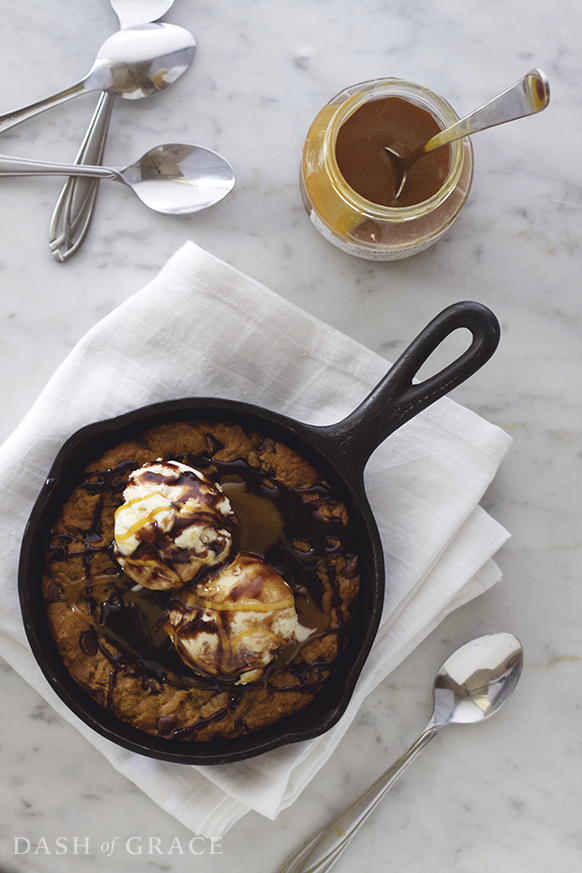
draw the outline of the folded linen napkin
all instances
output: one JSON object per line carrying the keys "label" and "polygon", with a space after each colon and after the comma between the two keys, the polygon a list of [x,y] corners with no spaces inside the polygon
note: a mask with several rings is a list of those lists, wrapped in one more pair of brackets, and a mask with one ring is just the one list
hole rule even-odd
{"label": "folded linen napkin", "polygon": [[65,707],[45,681],[27,645],[19,608],[16,584],[20,542],[29,513],[60,445],[79,427],[153,402],[196,395],[245,400],[314,424],[329,424],[349,414],[388,370],[384,359],[315,319],[190,242],[177,252],[151,283],[96,325],[79,343],[55,373],[25,419],[0,449],[0,473],[4,471],[4,499],[0,508],[0,654],[115,766],[168,812],[197,834],[219,837],[251,808],[271,819],[292,803],[330,756],[366,697],[448,613],[494,584],[501,577],[492,557],[509,535],[478,504],[511,441],[504,432],[446,397],[399,430],[374,452],[366,468],[366,490],[380,529],[390,578],[380,631],[350,704],[339,724],[320,738],[288,746],[237,764],[196,767],[159,762],[124,750],[90,730]]}

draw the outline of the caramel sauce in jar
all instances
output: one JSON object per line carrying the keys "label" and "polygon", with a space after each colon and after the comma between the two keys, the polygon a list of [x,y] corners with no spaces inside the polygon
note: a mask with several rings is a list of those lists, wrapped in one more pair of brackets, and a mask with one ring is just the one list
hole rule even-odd
{"label": "caramel sauce in jar", "polygon": [[389,260],[407,257],[428,248],[444,234],[457,217],[469,194],[473,170],[473,154],[470,139],[464,138],[426,155],[412,167],[401,196],[396,201],[393,168],[383,146],[391,146],[404,155],[459,119],[445,100],[427,89],[400,79],[383,79],[354,85],[334,97],[319,113],[312,124],[304,145],[300,182],[304,204],[313,224],[326,239],[350,254],[373,260]]}
{"label": "caramel sauce in jar", "polygon": [[426,142],[441,130],[433,116],[426,110],[399,97],[385,97],[362,105],[339,129],[335,149],[339,170],[348,185],[364,198],[377,204],[390,207],[405,207],[414,205],[428,199],[438,193],[448,175],[450,158],[448,147],[444,147],[429,153],[410,168],[405,185],[400,197],[396,201],[396,179],[392,162],[384,147],[392,146],[404,156]]}

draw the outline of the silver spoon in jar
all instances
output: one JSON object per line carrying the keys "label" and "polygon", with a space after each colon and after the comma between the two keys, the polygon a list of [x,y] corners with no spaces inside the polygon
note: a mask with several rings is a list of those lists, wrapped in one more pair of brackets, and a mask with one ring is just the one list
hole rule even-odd
{"label": "silver spoon in jar", "polygon": [[176,215],[196,212],[215,204],[227,196],[236,183],[233,169],[226,159],[214,151],[200,146],[188,144],[163,144],[151,149],[136,162],[125,168],[119,169],[96,166],[41,162],[0,155],[0,176],[73,175],[118,181],[132,188],[141,201],[150,208],[159,212]]}
{"label": "silver spoon in jar", "polygon": [[512,634],[498,633],[480,637],[465,644],[448,658],[437,674],[434,687],[434,712],[426,728],[408,750],[381,776],[365,791],[331,821],[308,839],[284,864],[278,873],[327,873],[339,858],[356,833],[407,766],[439,731],[449,724],[473,723],[482,721],[497,712],[513,692],[519,679],[523,664],[523,650],[518,640]]}
{"label": "silver spoon in jar", "polygon": [[187,70],[195,53],[196,43],[191,33],[183,28],[173,25],[148,23],[116,32],[103,44],[89,73],[77,84],[41,101],[0,116],[0,133],[48,109],[91,91],[105,91],[125,99],[139,99],[163,90],[178,79]]}
{"label": "silver spoon in jar", "polygon": [[[49,248],[57,263],[65,263],[80,249],[87,235],[93,216],[99,185],[99,179],[83,177],[69,177],[62,189],[50,222],[49,233]],[[102,92],[74,163],[79,164],[101,165],[115,95],[108,92]],[[164,15],[173,4],[175,0],[110,0],[110,4],[117,15],[121,29],[156,21]]]}
{"label": "silver spoon in jar", "polygon": [[537,113],[546,108],[549,103],[550,95],[549,83],[544,73],[534,68],[511,87],[453,125],[437,134],[409,154],[402,156],[393,147],[384,146],[385,150],[389,155],[395,171],[395,200],[399,197],[405,185],[410,167],[424,156],[435,149],[468,135],[514,120]]}

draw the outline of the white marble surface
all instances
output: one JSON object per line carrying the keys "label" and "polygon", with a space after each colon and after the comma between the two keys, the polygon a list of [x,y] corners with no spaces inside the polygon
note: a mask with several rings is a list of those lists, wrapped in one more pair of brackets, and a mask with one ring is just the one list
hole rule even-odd
{"label": "white marble surface", "polygon": [[[68,351],[95,322],[147,282],[188,238],[390,359],[437,311],[457,299],[472,298],[491,306],[503,324],[502,344],[491,363],[453,396],[508,431],[516,440],[483,504],[514,536],[498,557],[505,579],[486,595],[452,615],[371,697],[339,749],[295,804],[272,822],[250,813],[223,837],[220,853],[188,854],[189,833],[113,769],[5,664],[0,670],[0,867],[8,873],[57,870],[120,870],[276,871],[295,845],[363,788],[409,744],[430,716],[432,675],[451,650],[470,637],[501,628],[516,633],[525,645],[526,667],[515,697],[499,716],[481,726],[452,728],[433,743],[399,782],[337,866],[338,872],[362,866],[372,870],[537,873],[572,873],[582,869],[580,712],[582,708],[581,471],[580,449],[582,165],[579,160],[582,8],[568,0],[556,0],[551,11],[524,1],[414,0],[406,5],[367,0],[292,0],[276,4],[267,0],[178,0],[165,19],[193,30],[200,46],[192,68],[172,89],[149,100],[115,105],[106,161],[121,166],[161,141],[193,141],[220,150],[237,168],[238,186],[226,201],[205,214],[183,218],[152,214],[121,186],[103,183],[92,232],[81,253],[66,266],[55,264],[47,250],[48,224],[61,182],[55,179],[3,179],[0,212],[0,361],[3,377],[1,439],[13,430]],[[427,85],[442,94],[463,114],[515,81],[532,66],[540,66],[550,78],[553,102],[545,114],[475,136],[476,172],[470,202],[453,230],[435,247],[407,261],[376,265],[344,255],[318,236],[304,214],[296,181],[302,142],[312,118],[334,93],[357,81],[394,74]],[[79,3],[23,1],[4,5],[0,25],[0,113],[33,101],[81,79],[117,22],[106,0]],[[71,161],[97,97],[89,94],[1,135],[2,153]],[[131,855],[124,844],[131,836],[141,837],[145,854]],[[31,839],[30,853],[14,855],[15,836]],[[90,854],[73,854],[73,838],[89,838]],[[159,837],[164,855],[146,853],[148,837]],[[113,860],[100,848],[117,836]],[[68,853],[57,854],[57,837],[67,837]],[[188,855],[168,852],[177,837]],[[34,851],[43,836],[51,853]]]}

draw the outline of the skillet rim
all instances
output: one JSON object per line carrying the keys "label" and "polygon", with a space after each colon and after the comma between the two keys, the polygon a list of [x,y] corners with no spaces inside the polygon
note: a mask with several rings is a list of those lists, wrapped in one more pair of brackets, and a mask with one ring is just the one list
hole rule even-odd
{"label": "skillet rim", "polygon": [[[244,760],[282,746],[314,738],[325,733],[337,723],[346,710],[374,640],[381,617],[384,592],[384,557],[378,529],[363,487],[363,457],[360,475],[355,474],[353,454],[344,469],[337,453],[324,454],[329,441],[324,428],[304,423],[256,405],[212,397],[192,397],[146,405],[117,416],[88,424],[73,433],[61,446],[33,508],[24,532],[19,565],[19,595],[26,634],[38,664],[53,689],[70,710],[95,731],[120,746],[146,756],[177,763],[204,765]],[[276,436],[312,463],[331,483],[345,504],[360,542],[361,577],[358,612],[347,643],[323,687],[305,708],[269,726],[237,738],[196,743],[152,736],[122,721],[101,706],[77,684],[65,667],[48,627],[44,599],[38,595],[48,534],[65,498],[85,466],[107,448],[152,427],[173,421],[206,420],[231,421],[269,436]]]}

